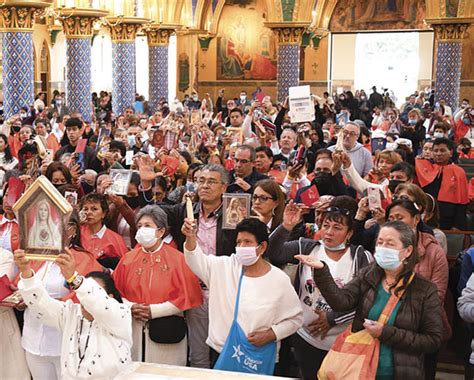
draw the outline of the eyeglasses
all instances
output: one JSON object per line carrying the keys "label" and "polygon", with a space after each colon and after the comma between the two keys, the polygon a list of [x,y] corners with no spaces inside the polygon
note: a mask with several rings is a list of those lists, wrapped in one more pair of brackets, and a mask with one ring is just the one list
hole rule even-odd
{"label": "eyeglasses", "polygon": [[344,130],[343,131],[343,136],[358,137],[359,135],[359,133],[355,132],[351,132]]}
{"label": "eyeglasses", "polygon": [[203,178],[201,178],[197,180],[198,185],[202,186],[206,184],[208,184],[210,186],[215,186],[219,184],[220,184],[220,182],[214,179],[209,179],[207,180]]}
{"label": "eyeglasses", "polygon": [[344,208],[341,208],[333,206],[326,209],[326,212],[337,212],[343,215],[348,216],[352,213],[348,210]]}
{"label": "eyeglasses", "polygon": [[234,160],[236,164],[239,163],[243,164],[247,164],[251,162],[250,160],[244,159],[239,159],[235,158]]}
{"label": "eyeglasses", "polygon": [[255,202],[259,201],[260,202],[265,202],[271,199],[274,200],[274,198],[273,197],[254,195],[252,195],[252,201]]}

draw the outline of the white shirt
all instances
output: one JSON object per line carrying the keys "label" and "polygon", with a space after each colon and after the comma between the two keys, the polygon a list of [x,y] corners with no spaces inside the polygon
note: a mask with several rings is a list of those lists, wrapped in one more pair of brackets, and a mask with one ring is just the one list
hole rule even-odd
{"label": "white shirt", "polygon": [[[242,280],[239,308],[237,319],[240,326],[246,334],[271,328],[279,341],[292,334],[300,328],[303,322],[301,305],[288,276],[278,268],[271,266],[270,271],[264,275],[256,278],[244,276]],[[242,269],[235,256],[221,256],[205,255],[198,245],[195,251],[184,250],[186,261],[192,271],[209,287],[209,335],[206,343],[220,353],[228,335],[232,323],[239,280]]]}
{"label": "white shirt", "polygon": [[[70,379],[92,378],[97,379],[112,378],[125,368],[131,362],[132,330],[132,320],[130,308],[126,305],[118,303],[115,299],[109,297],[94,279],[85,279],[76,292],[81,304],[75,304],[70,300],[63,302],[54,299],[49,296],[37,275],[27,279],[22,279],[19,283],[19,289],[34,318],[61,331],[61,379]],[[84,318],[81,311],[81,305],[95,318],[91,323]],[[83,357],[81,361],[79,354]]]}
{"label": "white shirt", "polygon": [[[319,318],[314,310],[319,310],[328,312],[332,310],[320,292],[313,278],[313,273],[310,267],[303,265],[299,267],[300,269],[300,298],[303,309],[304,320],[304,324],[302,328],[298,330],[298,334],[306,341],[313,346],[323,350],[329,350],[333,344],[337,336],[345,330],[354,316],[349,317],[349,322],[338,324],[330,329],[326,335],[325,339],[321,339],[320,336],[314,337],[307,328],[309,324],[315,321]],[[323,245],[317,245],[309,255],[321,261],[323,261],[328,265],[329,270],[337,285],[341,288],[353,278],[354,268],[353,269],[354,260],[352,259],[349,246],[341,258],[337,262],[330,258],[326,253]]]}
{"label": "white shirt", "polygon": [[[22,346],[26,351],[35,355],[44,356],[60,356],[61,352],[61,334],[59,330],[43,323],[41,319],[37,319],[28,304],[24,314],[24,325],[22,337]],[[39,269],[36,275],[39,281],[41,281],[49,296],[55,299],[60,299],[68,294],[69,290],[64,287],[65,280],[61,273],[59,266],[52,262],[47,262]]]}

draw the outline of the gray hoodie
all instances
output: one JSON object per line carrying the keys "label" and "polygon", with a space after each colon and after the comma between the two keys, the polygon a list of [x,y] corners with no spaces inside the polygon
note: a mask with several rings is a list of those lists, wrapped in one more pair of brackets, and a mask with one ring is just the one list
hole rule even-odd
{"label": "gray hoodie", "polygon": [[[467,283],[465,288],[463,289],[462,294],[457,303],[458,310],[461,317],[465,322],[470,323],[474,323],[474,275],[471,275]],[[471,347],[470,364],[474,364],[474,338],[471,342]]]}
{"label": "gray hoodie", "polygon": [[[373,167],[372,155],[368,150],[364,148],[362,144],[356,142],[356,144],[348,153],[349,156],[354,166],[354,167],[361,177],[365,177]],[[333,145],[328,148],[330,151],[334,151],[337,146]]]}

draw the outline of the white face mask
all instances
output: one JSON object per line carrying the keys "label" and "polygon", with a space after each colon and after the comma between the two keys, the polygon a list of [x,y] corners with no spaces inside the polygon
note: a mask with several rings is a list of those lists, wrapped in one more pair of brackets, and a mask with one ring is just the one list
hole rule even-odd
{"label": "white face mask", "polygon": [[245,95],[241,95],[240,98],[243,102],[244,101],[246,100],[246,96]]}
{"label": "white face mask", "polygon": [[385,149],[387,150],[394,151],[396,148],[397,150],[398,144],[394,142],[387,142],[386,145]]}
{"label": "white face mask", "polygon": [[142,227],[138,229],[138,230],[135,238],[140,245],[145,248],[149,248],[153,246],[157,243],[159,239],[156,235],[156,230],[155,228],[147,227]]}
{"label": "white face mask", "polygon": [[237,260],[241,265],[246,266],[250,266],[256,263],[259,257],[256,251],[256,247],[237,247],[235,248],[236,252],[236,256]]}
{"label": "white face mask", "polygon": [[434,138],[443,138],[444,136],[445,135],[441,132],[435,132],[433,135]]}

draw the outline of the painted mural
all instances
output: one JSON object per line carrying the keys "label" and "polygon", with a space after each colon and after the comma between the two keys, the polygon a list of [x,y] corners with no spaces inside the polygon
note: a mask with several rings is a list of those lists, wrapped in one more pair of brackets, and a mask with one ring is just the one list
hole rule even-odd
{"label": "painted mural", "polygon": [[345,31],[370,30],[407,29],[428,29],[423,20],[425,16],[425,0],[340,0],[335,9],[330,22],[329,29],[334,32]]}
{"label": "painted mural", "polygon": [[275,80],[277,71],[276,63],[277,57],[277,46],[276,39],[272,31],[263,25],[265,8],[261,0],[246,1],[246,6],[238,5],[233,2],[227,2],[223,9],[218,29],[217,80]]}

